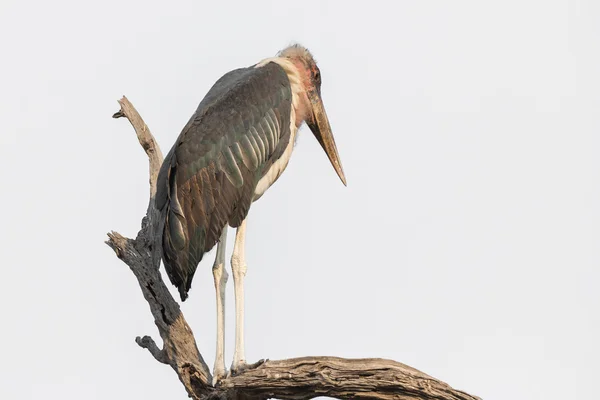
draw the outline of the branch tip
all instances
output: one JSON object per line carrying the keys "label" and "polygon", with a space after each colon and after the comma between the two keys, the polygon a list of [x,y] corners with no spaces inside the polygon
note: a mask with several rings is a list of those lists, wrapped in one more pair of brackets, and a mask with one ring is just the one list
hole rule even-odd
{"label": "branch tip", "polygon": [[149,336],[140,337],[138,336],[135,340],[138,345],[143,348],[148,350],[155,359],[160,362],[164,364],[169,364],[169,360],[167,355],[165,351],[158,348],[154,340]]}

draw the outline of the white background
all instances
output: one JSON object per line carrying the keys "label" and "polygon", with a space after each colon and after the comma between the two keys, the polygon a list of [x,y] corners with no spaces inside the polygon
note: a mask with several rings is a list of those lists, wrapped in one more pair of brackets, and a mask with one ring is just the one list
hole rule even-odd
{"label": "white background", "polygon": [[[600,1],[367,1],[242,2],[2,1],[0,5],[0,144],[2,264],[0,282],[0,399],[183,399],[187,397],[174,372],[134,344],[135,335],[158,335],[134,277],[103,242],[109,229],[134,237],[147,205],[147,160],[127,121],[110,119],[123,93],[136,105],[166,153],[210,86],[226,71],[258,62],[296,40],[312,50],[322,70],[324,99],[349,183],[344,189],[312,134],[304,127],[287,172],[250,211],[247,242],[246,335],[248,361],[314,355],[391,358],[409,364],[456,387],[487,399],[598,399],[596,379],[600,373],[599,215],[600,41]],[[214,293],[211,269],[214,251],[203,260],[183,309],[209,366],[214,361],[215,323]],[[233,353],[233,288],[230,280],[227,308],[227,365]]]}

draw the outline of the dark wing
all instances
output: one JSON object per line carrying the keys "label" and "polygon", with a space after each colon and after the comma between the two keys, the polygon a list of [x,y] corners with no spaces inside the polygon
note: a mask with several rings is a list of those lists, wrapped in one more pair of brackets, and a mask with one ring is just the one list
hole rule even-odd
{"label": "dark wing", "polygon": [[274,161],[280,157],[290,139],[290,117],[292,98],[290,84],[286,74],[280,66],[273,62],[262,67],[241,69],[230,72],[215,83],[183,130],[164,162],[159,174],[156,198],[156,206],[162,213],[164,221],[162,243],[165,268],[172,283],[178,287],[182,300],[186,298],[197,266],[204,254],[216,244],[226,224],[236,227],[246,218],[258,182]]}

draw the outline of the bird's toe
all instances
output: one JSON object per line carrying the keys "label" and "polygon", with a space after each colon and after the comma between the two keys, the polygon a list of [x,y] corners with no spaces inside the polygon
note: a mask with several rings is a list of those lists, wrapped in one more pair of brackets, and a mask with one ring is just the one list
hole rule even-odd
{"label": "bird's toe", "polygon": [[212,385],[216,387],[220,382],[221,381],[227,377],[228,375],[224,368],[216,368],[213,372]]}
{"label": "bird's toe", "polygon": [[249,364],[244,361],[243,360],[237,363],[232,365],[230,370],[228,376],[234,376],[240,374],[245,371],[257,368],[266,362],[268,360],[262,359],[260,359],[260,360],[254,363]]}

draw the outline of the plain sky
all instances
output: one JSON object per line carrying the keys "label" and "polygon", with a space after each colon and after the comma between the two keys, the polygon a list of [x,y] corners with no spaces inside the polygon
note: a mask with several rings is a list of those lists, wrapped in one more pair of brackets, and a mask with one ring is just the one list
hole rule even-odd
{"label": "plain sky", "polygon": [[[312,50],[323,73],[322,92],[349,184],[343,187],[312,134],[304,127],[284,176],[250,210],[247,241],[246,338],[248,361],[315,355],[390,358],[409,364],[456,387],[489,400],[600,399],[597,382],[600,371],[600,184],[600,3],[596,1],[241,1],[235,2],[29,1],[0,1],[0,152],[2,233],[0,399],[182,399],[187,397],[173,370],[156,362],[133,342],[137,335],[159,336],[134,276],[103,242],[111,229],[134,237],[148,202],[147,160],[127,121],[111,119],[121,95],[127,95],[143,116],[166,153],[210,86],[226,71],[258,62],[296,40]],[[214,250],[202,262],[183,310],[196,335],[201,352],[212,368],[215,349],[215,303],[211,268]],[[233,355],[233,288],[230,280],[227,305],[227,366]]]}

